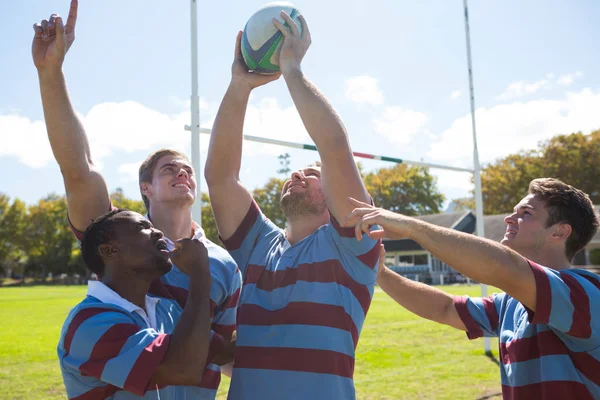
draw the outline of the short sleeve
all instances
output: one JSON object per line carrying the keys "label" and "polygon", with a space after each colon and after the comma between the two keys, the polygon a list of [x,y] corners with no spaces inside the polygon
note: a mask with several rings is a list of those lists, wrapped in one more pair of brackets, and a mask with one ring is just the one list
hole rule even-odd
{"label": "short sleeve", "polygon": [[255,249],[266,242],[275,241],[283,234],[283,230],[271,222],[261,211],[256,202],[253,200],[245,217],[235,232],[230,238],[225,240],[221,238],[222,242],[233,258],[241,272],[242,277],[244,276],[251,256]]}
{"label": "short sleeve", "polygon": [[454,296],[454,305],[462,321],[467,329],[467,337],[470,339],[476,339],[482,337],[499,337],[500,311],[501,303],[506,295],[504,292],[499,294],[493,294],[487,297],[481,298],[472,298],[468,296]]}
{"label": "short sleeve", "polygon": [[151,377],[161,362],[169,345],[170,335],[159,333],[153,329],[144,329],[137,325],[134,319],[124,313],[111,309],[87,308],[77,312],[64,332],[59,349],[59,357],[63,370],[84,376],[96,378],[100,381],[120,388],[142,397],[147,389]]}
{"label": "short sleeve", "polygon": [[559,271],[544,267],[530,261],[528,261],[534,275],[536,284],[536,311],[528,310],[529,319],[532,324],[546,324],[552,329],[569,337],[571,348],[576,351],[583,351],[593,349],[600,346],[600,278],[594,274],[576,270],[567,270]]}
{"label": "short sleeve", "polygon": [[[364,284],[374,283],[376,279],[380,250],[381,240],[373,239],[364,234],[362,240],[358,241],[355,236],[354,228],[342,228],[335,218],[331,215],[330,223],[327,227],[327,232],[335,244],[339,251],[343,266],[354,279]],[[372,226],[372,231],[379,228],[376,226]]]}

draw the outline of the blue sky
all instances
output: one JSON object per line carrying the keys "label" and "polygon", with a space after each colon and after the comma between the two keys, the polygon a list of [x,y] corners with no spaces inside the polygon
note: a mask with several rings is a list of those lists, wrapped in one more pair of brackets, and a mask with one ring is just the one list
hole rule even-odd
{"label": "blue sky", "polygon": [[[314,41],[302,65],[306,74],[324,92],[344,119],[354,150],[402,158],[470,168],[472,153],[462,0],[428,0],[417,2],[405,0],[296,0],[296,4],[306,18]],[[111,190],[120,186],[129,197],[138,198],[136,167],[150,151],[163,147],[177,147],[189,153],[189,134],[182,127],[189,123],[190,69],[189,1],[80,1],[76,38],[64,66],[71,99],[87,130],[96,162],[100,164]],[[556,134],[600,129],[600,55],[596,50],[600,30],[591,16],[600,15],[600,3],[592,0],[573,2],[553,0],[507,1],[473,0],[469,3],[480,157],[485,163],[529,147]],[[36,71],[31,60],[32,25],[54,12],[67,16],[69,0],[0,1],[0,13],[6,17],[1,25],[0,62],[0,191],[31,203],[50,192],[63,193],[62,180],[46,138]],[[201,126],[210,127],[219,103],[228,84],[235,36],[249,18],[265,1],[198,1],[199,23]],[[256,90],[251,97],[244,133],[310,144],[282,80]],[[294,170],[315,159],[313,152],[246,143],[241,178],[249,188],[257,187],[276,174],[278,153],[289,152]],[[471,187],[469,174],[431,170],[439,179],[439,186],[448,199],[466,196]],[[362,163],[368,171],[388,164],[367,160]],[[202,134],[201,153],[204,160],[209,137]]]}

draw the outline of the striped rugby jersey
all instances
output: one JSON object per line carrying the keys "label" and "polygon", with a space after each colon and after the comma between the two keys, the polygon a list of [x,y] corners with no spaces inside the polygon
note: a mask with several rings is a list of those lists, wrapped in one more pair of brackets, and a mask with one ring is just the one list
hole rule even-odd
{"label": "striped rugby jersey", "polygon": [[535,313],[528,309],[515,299],[504,293],[492,295],[486,298],[454,297],[455,307],[468,330],[467,334],[470,339],[486,336],[499,337],[499,345],[503,398],[515,400],[544,399],[572,399],[583,400],[600,398],[600,277],[586,270],[576,269],[558,271],[544,267],[530,261],[530,265],[535,276],[537,296]]}
{"label": "striped rugby jersey", "polygon": [[[207,249],[210,262],[210,268],[212,281],[210,293],[211,303],[211,314],[213,318],[211,329],[211,354],[217,354],[223,347],[223,337],[229,338],[235,329],[237,308],[241,287],[241,274],[232,257],[223,249],[206,238],[202,229],[197,223],[193,222],[194,238],[202,241]],[[174,265],[171,271],[154,281],[150,288],[150,294],[177,301],[181,308],[184,308],[189,287],[189,278]],[[215,399],[217,391],[221,378],[219,365],[208,364],[200,386],[204,390],[200,391],[201,396],[196,398],[203,400],[210,400]],[[78,240],[82,240],[83,234],[70,224],[72,231]],[[174,248],[174,242],[164,236],[169,251]]]}
{"label": "striped rugby jersey", "polygon": [[359,242],[354,237],[354,229],[343,229],[332,217],[330,224],[324,225],[296,244],[290,245],[283,230],[277,227],[262,214],[257,204],[253,201],[246,216],[232,237],[224,242],[242,272],[244,283],[238,311],[236,348],[229,399],[355,399],[353,379],[355,350],[363,323],[372,299],[380,250],[378,241],[365,237]]}
{"label": "striped rugby jersey", "polygon": [[[148,314],[156,324],[155,328],[151,327],[148,320],[130,307],[122,304],[128,302],[107,288],[115,296],[121,299],[120,305],[102,301],[90,295],[71,310],[63,326],[57,350],[62,374],[68,398],[74,400],[95,400],[112,399],[116,400],[147,399],[175,400],[189,398],[201,398],[204,389],[192,386],[180,386],[150,387],[149,381],[167,350],[174,327],[182,312],[181,307],[173,300],[148,297],[146,303],[155,303],[154,313]],[[89,282],[98,286],[105,286],[98,282]]]}

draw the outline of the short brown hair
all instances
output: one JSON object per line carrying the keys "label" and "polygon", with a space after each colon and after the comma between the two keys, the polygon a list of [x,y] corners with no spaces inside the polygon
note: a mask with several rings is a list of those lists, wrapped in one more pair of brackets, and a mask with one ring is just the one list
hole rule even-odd
{"label": "short brown hair", "polygon": [[586,246],[593,237],[597,231],[599,226],[599,217],[589,196],[584,192],[557,179],[551,178],[542,178],[532,180],[529,186],[529,194],[538,195],[544,202],[549,215],[546,224],[546,228],[558,223],[565,223],[571,226],[572,232],[566,242],[565,254],[570,261],[575,254]]}
{"label": "short brown hair", "polygon": [[[171,149],[161,149],[151,154],[144,160],[140,166],[139,171],[139,176],[140,192],[141,190],[141,184],[145,182],[150,183],[152,182],[153,174],[157,164],[160,158],[164,156],[169,155],[175,156],[186,160],[189,164],[189,160],[185,154],[179,151]],[[149,212],[150,203],[148,198],[142,193],[141,194],[142,198],[146,208]]]}

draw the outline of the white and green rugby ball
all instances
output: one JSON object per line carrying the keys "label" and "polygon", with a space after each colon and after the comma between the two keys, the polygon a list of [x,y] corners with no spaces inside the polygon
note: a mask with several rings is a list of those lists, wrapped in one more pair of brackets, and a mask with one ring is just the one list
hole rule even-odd
{"label": "white and green rugby ball", "polygon": [[246,64],[250,70],[264,74],[271,74],[279,72],[279,55],[283,37],[281,33],[275,26],[272,20],[275,18],[284,25],[288,26],[280,15],[281,11],[285,11],[297,25],[300,33],[302,30],[302,25],[298,18],[300,14],[299,10],[292,4],[288,2],[275,2],[266,5],[253,14],[246,24],[243,33],[241,47],[243,57]]}

